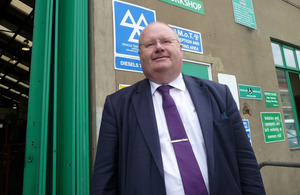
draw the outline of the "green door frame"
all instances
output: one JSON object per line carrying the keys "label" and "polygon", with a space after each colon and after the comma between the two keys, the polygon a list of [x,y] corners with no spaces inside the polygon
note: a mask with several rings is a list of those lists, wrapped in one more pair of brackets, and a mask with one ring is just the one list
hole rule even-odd
{"label": "green door frame", "polygon": [[[276,66],[276,69],[280,70],[285,72],[286,80],[287,80],[287,84],[289,92],[291,104],[293,109],[294,121],[295,121],[296,129],[298,137],[298,141],[300,142],[300,127],[298,118],[298,114],[296,110],[296,103],[295,103],[293,91],[291,82],[290,78],[289,73],[293,73],[297,74],[299,78],[299,83],[300,81],[300,76],[299,72],[287,69],[280,66]],[[300,146],[300,144],[296,145],[290,146],[290,148],[295,148]]]}
{"label": "green door frame", "polygon": [[[291,47],[281,43],[275,41],[271,41],[271,43],[273,43],[279,46],[283,63],[283,65],[274,64],[276,69],[284,71],[286,76],[288,88],[291,100],[292,108],[293,108],[293,112],[296,128],[296,129],[298,136],[298,141],[300,141],[300,122],[298,119],[298,114],[296,110],[296,103],[295,103],[293,91],[291,82],[290,78],[289,73],[293,73],[298,74],[299,80],[300,83],[300,71],[299,73],[300,67],[299,61],[297,58],[296,51],[300,51],[299,49]],[[287,66],[286,59],[284,51],[284,47],[285,48],[292,50],[294,53],[296,68]],[[296,145],[290,146],[290,148],[295,148],[300,146],[300,144]]]}
{"label": "green door frame", "polygon": [[36,0],[31,70],[27,128],[26,147],[23,190],[23,195],[42,194],[89,194],[89,142],[88,89],[88,0]]}
{"label": "green door frame", "polygon": [[[293,73],[298,75],[299,81],[300,83],[300,75],[299,73],[294,71],[281,69],[285,71],[288,87],[290,98],[293,110],[294,119],[296,127],[296,129],[298,137],[298,143],[300,143],[300,129],[298,117],[298,114],[296,110],[296,105],[294,97],[294,93],[293,90],[289,73]],[[295,148],[300,146],[300,144],[296,145],[290,146],[290,148]]]}

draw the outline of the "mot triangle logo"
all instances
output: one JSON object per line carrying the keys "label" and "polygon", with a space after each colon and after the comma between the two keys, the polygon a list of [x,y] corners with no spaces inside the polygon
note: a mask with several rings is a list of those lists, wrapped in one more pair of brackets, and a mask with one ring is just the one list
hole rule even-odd
{"label": "mot triangle logo", "polygon": [[129,42],[138,43],[138,40],[141,32],[148,24],[143,14],[143,12],[140,16],[137,22],[135,22],[135,21],[130,11],[131,10],[127,10],[127,11],[124,16],[120,24],[122,26],[128,27],[133,29],[131,34],[128,40]]}

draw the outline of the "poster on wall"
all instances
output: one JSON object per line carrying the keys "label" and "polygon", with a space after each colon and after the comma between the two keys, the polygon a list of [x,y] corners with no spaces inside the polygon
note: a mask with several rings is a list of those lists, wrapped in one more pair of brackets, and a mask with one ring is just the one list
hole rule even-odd
{"label": "poster on wall", "polygon": [[264,91],[265,103],[266,107],[279,107],[278,97],[276,92]]}
{"label": "poster on wall", "polygon": [[257,29],[255,17],[254,10],[252,2],[252,0],[232,0],[234,14],[235,22],[248,27],[255,29]]}
{"label": "poster on wall", "polygon": [[261,119],[264,135],[265,142],[268,143],[275,142],[284,141],[285,139],[282,121],[280,112],[261,112],[260,115],[261,115]]}
{"label": "poster on wall", "polygon": [[222,84],[224,84],[228,86],[230,90],[237,105],[238,109],[239,111],[240,109],[239,97],[238,93],[237,82],[235,75],[231,75],[227,74],[218,73],[218,82]]}
{"label": "poster on wall", "polygon": [[262,100],[262,91],[260,87],[259,86],[255,86],[239,84],[239,86],[238,84],[239,90],[240,98],[249,99]]}
{"label": "poster on wall", "polygon": [[141,31],[149,24],[156,21],[155,11],[136,5],[121,1],[113,0],[113,11],[114,33],[114,47],[115,65],[115,69],[137,72],[142,72],[139,60],[138,49],[138,42]]}

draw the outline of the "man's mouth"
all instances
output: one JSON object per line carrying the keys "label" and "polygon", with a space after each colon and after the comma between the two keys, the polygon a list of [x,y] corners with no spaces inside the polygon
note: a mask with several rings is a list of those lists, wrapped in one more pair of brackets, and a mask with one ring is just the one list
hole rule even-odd
{"label": "man's mouth", "polygon": [[152,59],[153,60],[158,60],[162,59],[169,58],[168,56],[157,56]]}

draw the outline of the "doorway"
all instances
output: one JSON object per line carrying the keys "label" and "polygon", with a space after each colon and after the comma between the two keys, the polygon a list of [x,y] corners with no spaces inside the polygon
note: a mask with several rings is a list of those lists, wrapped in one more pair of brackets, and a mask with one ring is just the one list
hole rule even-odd
{"label": "doorway", "polygon": [[0,4],[0,160],[0,194],[22,194],[25,148],[26,131],[29,91],[29,86],[31,59],[31,53],[33,29],[34,9],[35,0],[3,0]]}
{"label": "doorway", "polygon": [[[289,141],[289,142],[293,141],[293,144],[299,144],[299,134],[300,136],[299,129],[299,124],[300,118],[299,120],[300,110],[300,83],[299,74],[293,72],[289,72],[289,75],[290,81],[293,97],[294,106],[293,106],[295,118],[296,119],[294,122],[294,128],[293,128],[289,126],[291,124],[286,123],[286,126],[289,131],[294,134],[291,135],[291,134],[287,136],[290,136]],[[293,131],[294,129],[294,132],[291,132],[291,130]],[[298,131],[296,130],[298,129]],[[298,128],[297,127],[298,125]]]}
{"label": "doorway", "polygon": [[276,69],[277,76],[279,89],[283,112],[284,119],[286,128],[287,136],[290,147],[299,147],[299,134],[300,136],[299,129],[299,104],[300,86],[299,73],[280,69]]}

